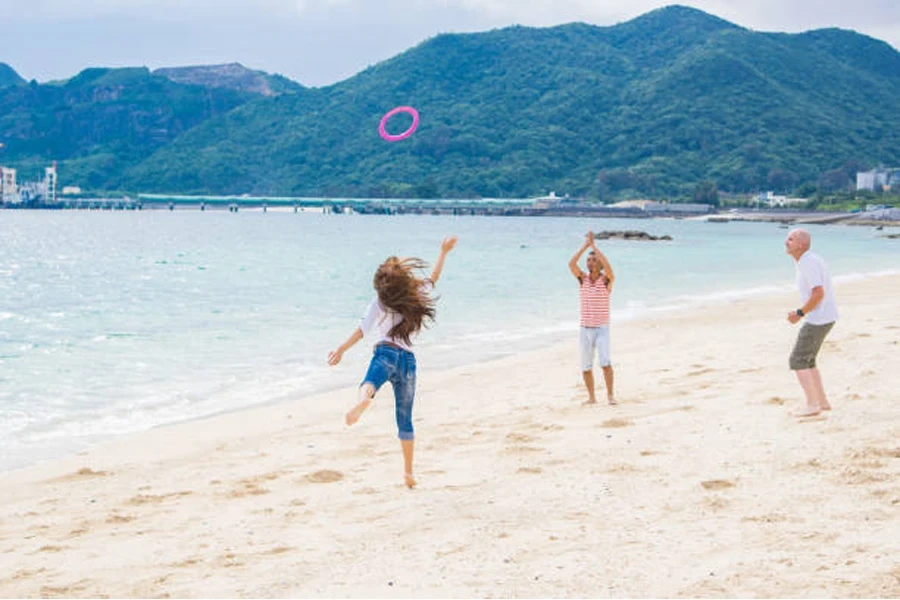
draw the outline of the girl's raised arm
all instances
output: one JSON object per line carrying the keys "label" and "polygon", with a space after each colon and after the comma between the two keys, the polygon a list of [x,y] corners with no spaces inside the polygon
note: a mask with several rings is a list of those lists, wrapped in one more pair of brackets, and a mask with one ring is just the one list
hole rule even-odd
{"label": "girl's raised arm", "polygon": [[442,242],[440,254],[435,264],[430,277],[431,282],[435,285],[440,277],[443,268],[446,255],[455,247],[458,239],[456,236],[446,237]]}

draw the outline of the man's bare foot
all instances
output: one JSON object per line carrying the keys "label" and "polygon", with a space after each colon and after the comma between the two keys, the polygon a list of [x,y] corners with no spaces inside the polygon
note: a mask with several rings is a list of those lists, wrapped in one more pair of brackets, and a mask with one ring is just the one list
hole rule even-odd
{"label": "man's bare foot", "polygon": [[615,400],[614,396],[610,396],[609,395],[608,400],[609,405],[616,405],[619,403]]}
{"label": "man's bare foot", "polygon": [[588,400],[582,403],[582,405],[592,405],[597,403],[595,398],[589,398]]}
{"label": "man's bare foot", "polygon": [[820,409],[811,407],[807,407],[799,411],[792,412],[790,416],[799,417],[797,418],[810,417],[815,416],[820,414]]}
{"label": "man's bare foot", "polygon": [[415,487],[417,483],[415,479],[411,473],[405,473],[404,477],[406,486],[411,489]]}
{"label": "man's bare foot", "polygon": [[348,412],[345,417],[345,421],[348,426],[352,425],[357,422],[364,411],[368,408],[371,403],[371,399],[361,401]]}

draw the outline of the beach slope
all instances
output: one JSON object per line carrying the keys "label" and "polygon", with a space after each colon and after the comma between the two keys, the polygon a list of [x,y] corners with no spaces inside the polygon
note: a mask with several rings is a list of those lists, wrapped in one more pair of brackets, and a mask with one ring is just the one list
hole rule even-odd
{"label": "beach slope", "polygon": [[348,389],[145,432],[65,459],[0,476],[0,596],[285,597],[571,597],[635,596],[900,597],[900,412],[897,389],[900,360],[900,277],[892,275],[841,283],[836,289],[841,315],[818,360],[834,411],[822,417],[798,421],[787,413],[801,404],[802,392],[786,362],[796,331],[784,318],[797,304],[796,293],[750,298],[613,326],[613,355],[621,405],[587,407],[578,367],[576,334],[565,344],[484,364],[446,370],[420,363],[416,412],[418,489],[405,490],[389,389],[355,427],[344,427],[343,415],[356,396]]}

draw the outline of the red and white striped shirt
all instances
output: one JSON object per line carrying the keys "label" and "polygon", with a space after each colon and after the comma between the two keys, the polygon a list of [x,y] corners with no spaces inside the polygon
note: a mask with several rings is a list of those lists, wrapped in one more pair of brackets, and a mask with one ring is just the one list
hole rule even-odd
{"label": "red and white striped shirt", "polygon": [[609,294],[606,277],[602,275],[592,282],[588,273],[581,277],[580,288],[581,327],[598,327],[608,325],[610,321],[609,300]]}

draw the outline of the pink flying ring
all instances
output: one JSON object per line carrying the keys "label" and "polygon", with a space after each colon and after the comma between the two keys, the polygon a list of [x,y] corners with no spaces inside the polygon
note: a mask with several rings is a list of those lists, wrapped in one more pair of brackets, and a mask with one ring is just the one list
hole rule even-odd
{"label": "pink flying ring", "polygon": [[[383,116],[379,125],[379,134],[384,140],[392,142],[402,140],[413,134],[417,128],[419,121],[419,114],[414,108],[407,106],[400,106],[391,110]],[[388,133],[386,129],[386,124],[389,119],[395,115],[402,112],[409,113],[413,119],[412,123],[406,131],[396,135]]]}

